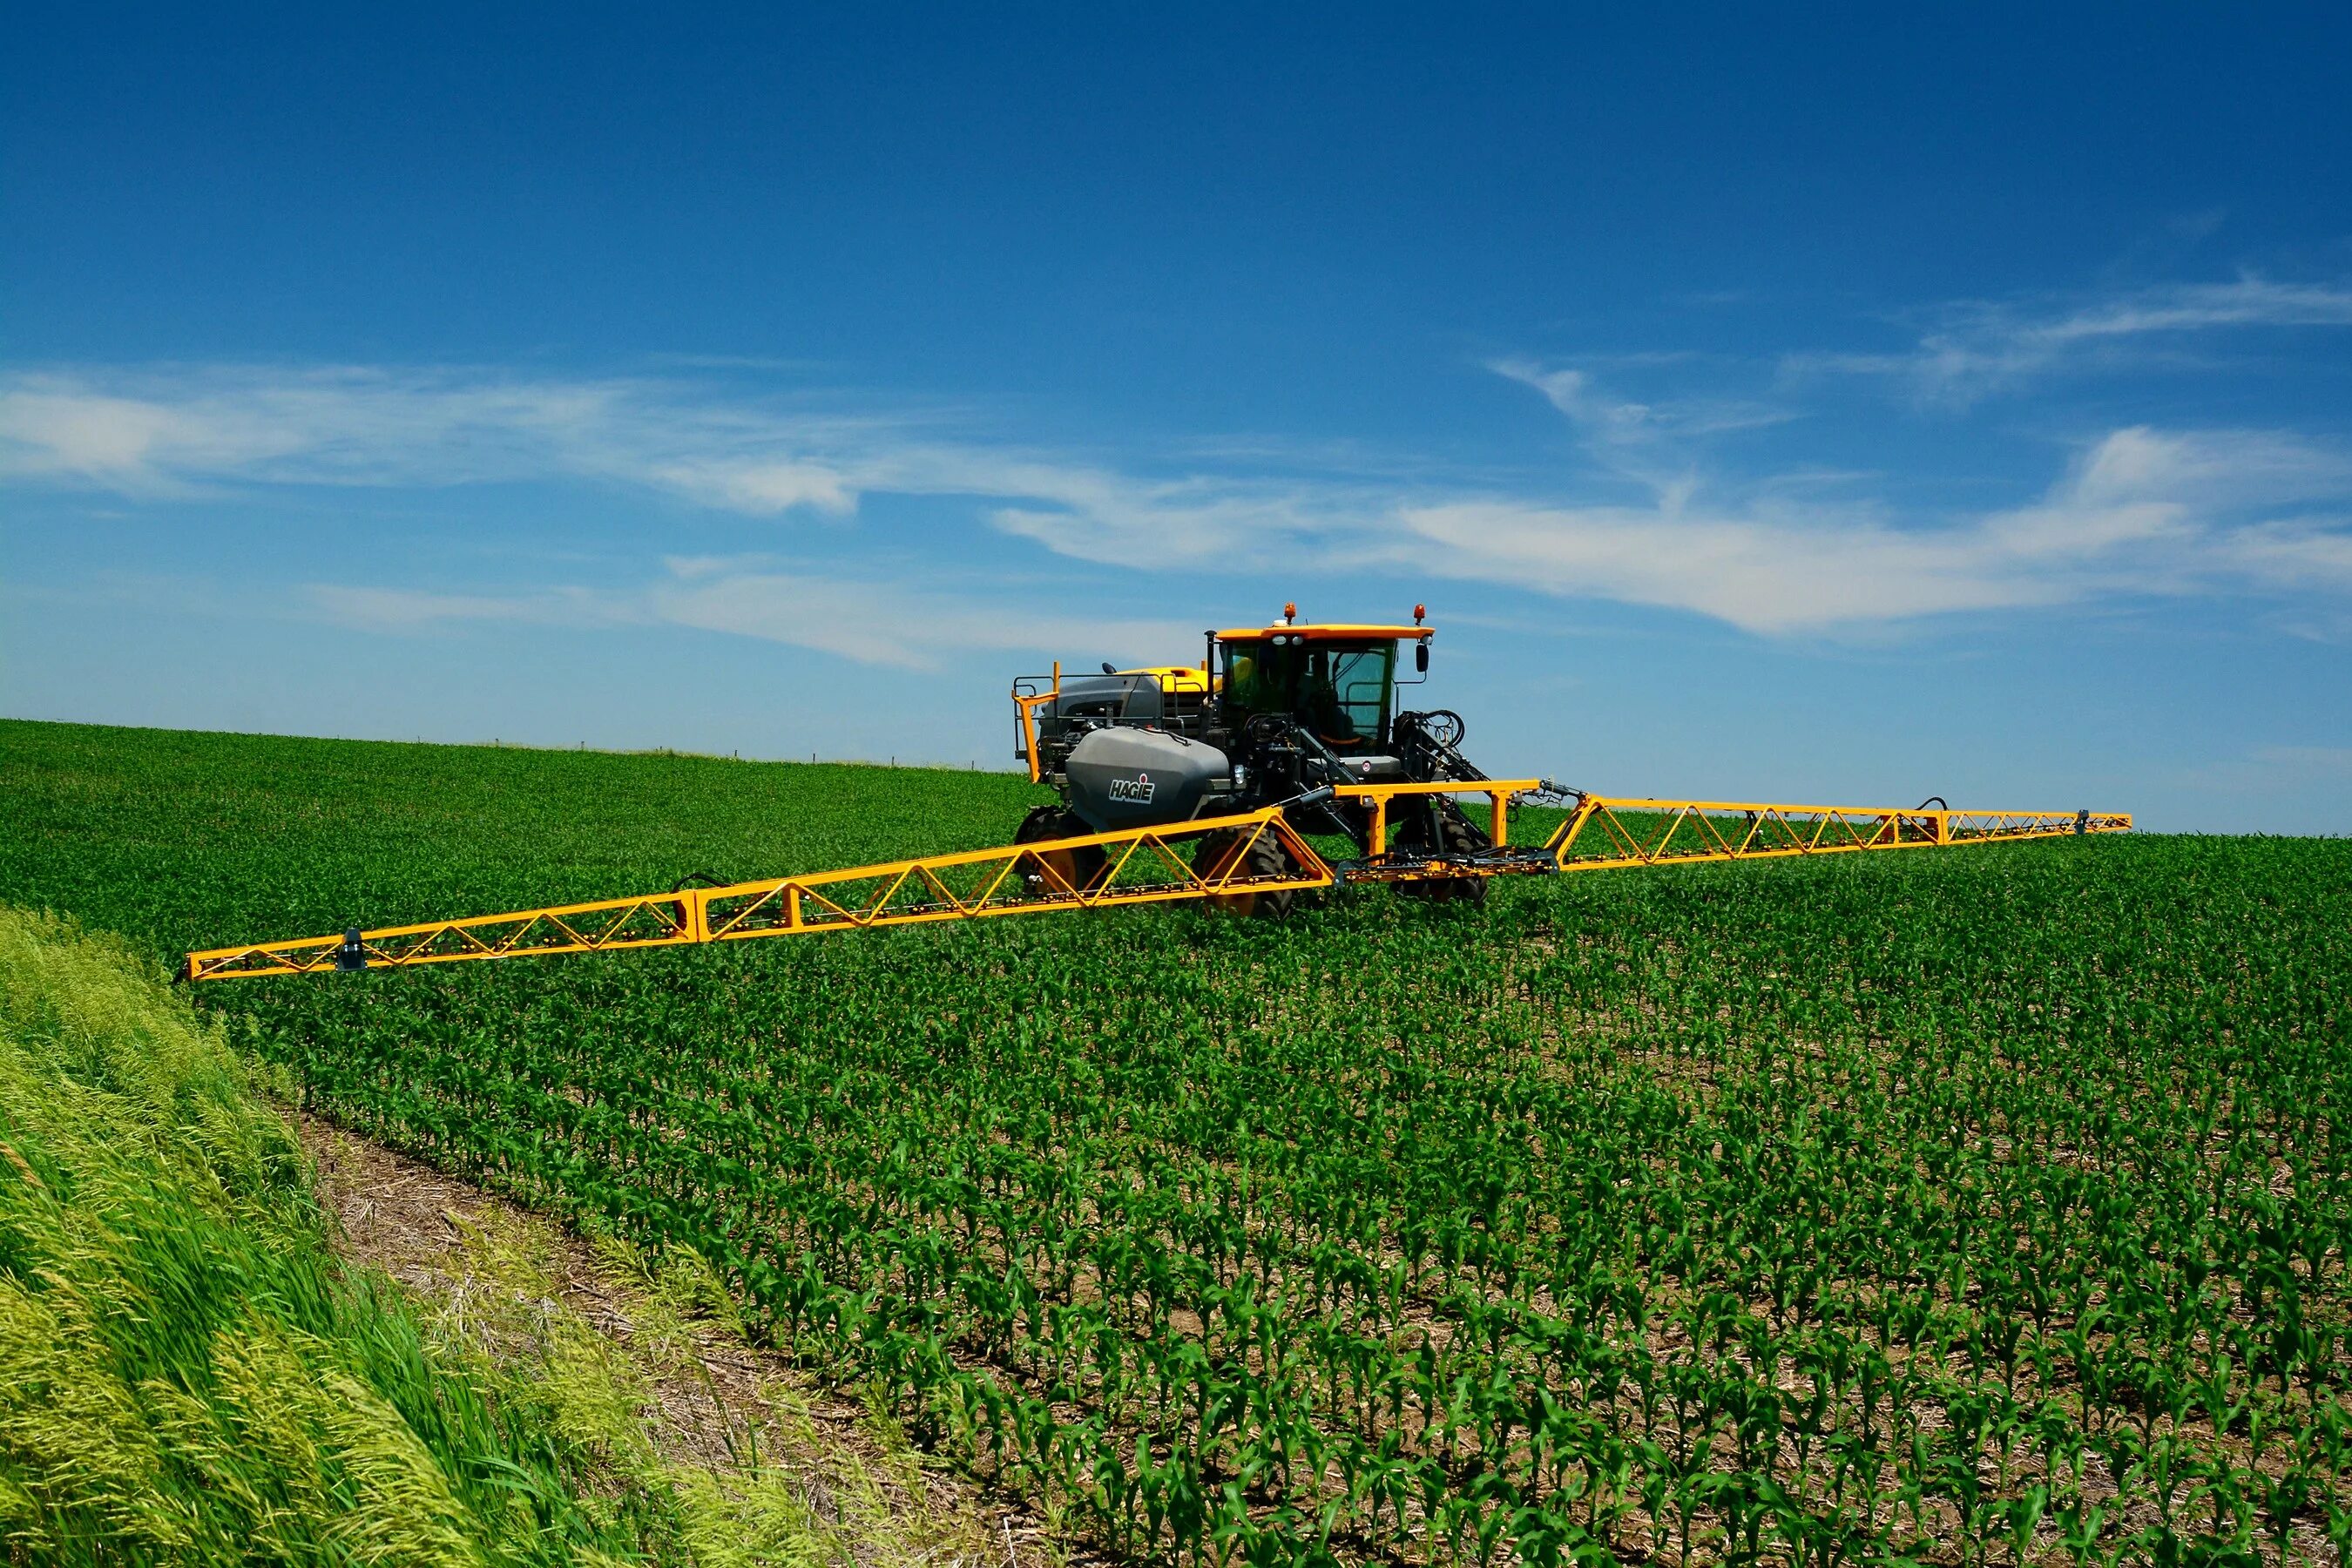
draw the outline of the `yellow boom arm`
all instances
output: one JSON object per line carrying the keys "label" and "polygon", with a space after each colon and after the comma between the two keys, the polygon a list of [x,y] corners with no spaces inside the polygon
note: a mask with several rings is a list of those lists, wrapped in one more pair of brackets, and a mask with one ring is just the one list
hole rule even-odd
{"label": "yellow boom arm", "polygon": [[1546,845],[1562,871],[1717,860],[1754,859],[1862,850],[1975,844],[2130,830],[2130,814],[1909,809],[1654,799],[1586,795]]}
{"label": "yellow boom arm", "polygon": [[[514,956],[671,946],[840,931],[1332,886],[1332,869],[1274,807],[1236,816],[791,877],[317,937],[191,952],[184,973],[194,980],[463,962]],[[1214,858],[1225,869],[1203,875],[1180,852],[1213,833],[1236,834],[1243,852]],[[1278,840],[1294,869],[1282,877],[1252,876],[1245,870],[1248,845],[1264,835]],[[1099,851],[1101,867],[1074,882],[1072,851]]]}
{"label": "yellow boom arm", "polygon": [[[1274,807],[1226,816],[804,875],[400,926],[190,952],[184,975],[201,980],[457,963],[509,957],[685,945],[1061,910],[1327,889],[1343,880],[1400,880],[1631,867],[1988,843],[2130,829],[2128,814],[1988,812],[1664,800],[1584,795],[1542,848],[1502,859],[1384,864],[1379,859],[1334,868]],[[1335,793],[1365,803],[1383,826],[1391,797],[1437,793],[1488,796],[1494,845],[1504,846],[1509,799],[1539,784],[1533,779],[1433,784],[1349,784]],[[1247,874],[1250,847],[1266,836],[1278,842],[1289,868],[1277,875]],[[1213,835],[1231,835],[1218,855],[1199,856],[1200,842]]]}

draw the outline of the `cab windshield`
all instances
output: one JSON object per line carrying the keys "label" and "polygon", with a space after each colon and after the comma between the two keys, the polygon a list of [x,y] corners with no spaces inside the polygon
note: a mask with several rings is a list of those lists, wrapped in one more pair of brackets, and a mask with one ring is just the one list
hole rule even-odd
{"label": "cab windshield", "polygon": [[1385,743],[1392,689],[1395,647],[1393,641],[1350,643],[1305,640],[1277,644],[1269,639],[1230,647],[1228,691],[1244,714],[1278,713],[1296,718],[1326,744],[1337,750],[1372,748]]}

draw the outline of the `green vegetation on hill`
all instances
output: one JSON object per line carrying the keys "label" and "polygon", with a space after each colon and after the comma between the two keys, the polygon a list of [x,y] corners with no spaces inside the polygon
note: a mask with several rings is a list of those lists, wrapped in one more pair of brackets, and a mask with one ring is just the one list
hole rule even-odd
{"label": "green vegetation on hill", "polygon": [[846,1447],[795,1415],[790,1389],[761,1389],[728,1413],[726,1456],[667,1454],[654,1428],[657,1376],[709,1376],[698,1357],[701,1333],[725,1338],[734,1312],[692,1254],[649,1259],[610,1234],[598,1234],[599,1299],[626,1308],[627,1343],[617,1345],[561,1298],[546,1221],[467,1226],[450,1299],[422,1298],[333,1258],[302,1153],[243,1058],[122,940],[0,906],[0,1562],[14,1563],[606,1563],[641,1560],[709,1567],[916,1563],[950,1550],[997,1556],[987,1518],[932,1500],[903,1443],[885,1426]]}
{"label": "green vegetation on hill", "polygon": [[[2323,1560],[2352,1551],[2352,843],[2123,837],[1504,883],[1483,911],[1350,898],[1273,928],[1174,910],[205,987],[197,993],[338,1116],[460,1171],[707,1256],[774,1331],[814,1359],[860,1373],[983,1469],[1042,1491],[1126,1552],[1182,1557],[2041,1562]],[[740,876],[1002,840],[1028,792],[990,777],[16,728],[0,730],[0,898],[54,902],[174,952],[187,946],[660,887],[686,868]]]}
{"label": "green vegetation on hill", "polygon": [[83,935],[63,921],[0,909],[0,1543],[16,1563],[296,1562],[473,1564],[578,1562],[606,1537],[578,1508],[565,1475],[537,1435],[502,1420],[471,1385],[437,1366],[397,1297],[332,1264],[299,1150],[282,1121],[248,1092],[248,1068],[118,939]]}

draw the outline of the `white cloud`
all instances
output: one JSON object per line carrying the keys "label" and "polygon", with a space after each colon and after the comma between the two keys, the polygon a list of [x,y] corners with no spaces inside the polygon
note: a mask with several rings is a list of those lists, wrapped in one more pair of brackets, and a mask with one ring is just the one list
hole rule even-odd
{"label": "white cloud", "polygon": [[1214,565],[1232,570],[1269,569],[1297,558],[1301,548],[1320,535],[1355,531],[1344,496],[1238,484],[1193,487],[1133,486],[1054,508],[1018,506],[997,508],[989,516],[1003,531],[1037,542],[1058,553],[1101,563],[1139,569]]}
{"label": "white cloud", "polygon": [[1192,646],[1200,627],[1173,621],[1068,616],[1043,608],[1034,598],[1012,589],[987,600],[905,586],[775,573],[711,574],[656,589],[647,597],[653,614],[666,622],[806,647],[866,663],[919,670],[936,669],[960,655],[1008,651],[1058,653],[1079,647],[1121,661],[1166,657],[1166,649]]}
{"label": "white cloud", "polygon": [[837,512],[855,504],[838,476],[808,454],[852,428],[844,422],[692,404],[658,383],[529,380],[480,372],[202,367],[113,374],[19,375],[0,384],[0,478],[82,483],[142,497],[230,485],[440,486],[560,475],[672,489],[733,510],[770,513],[803,504]]}
{"label": "white cloud", "polygon": [[1165,658],[1169,649],[1192,647],[1201,628],[1189,623],[1144,617],[1068,616],[1042,606],[1032,593],[1012,588],[987,599],[934,588],[774,571],[724,558],[680,558],[667,562],[668,578],[632,591],[562,587],[509,594],[451,594],[362,585],[311,584],[306,592],[310,608],[331,621],[372,632],[407,633],[467,623],[595,628],[621,626],[672,626],[748,637],[815,649],[866,664],[920,671],[938,669],[963,654],[1007,651],[1059,654],[1080,648],[1123,662]]}
{"label": "white cloud", "polygon": [[1488,368],[1506,377],[1529,386],[1543,394],[1557,410],[1579,425],[1621,438],[1641,433],[1654,425],[1654,411],[1641,403],[1621,402],[1600,395],[1587,373],[1570,368],[1547,370],[1532,361],[1507,359],[1493,362]]}
{"label": "white cloud", "polygon": [[2233,563],[2250,575],[2284,588],[2320,588],[2352,594],[2352,516],[2330,520],[2294,519],[2260,523],[2234,531],[2225,544]]}
{"label": "white cloud", "polygon": [[1864,522],[1802,527],[1762,517],[1611,508],[1550,508],[1505,502],[1458,502],[1407,509],[1402,521],[1426,548],[1406,552],[1420,568],[1458,578],[1515,582],[1559,595],[1605,598],[1702,613],[1753,632],[1775,634],[1951,612],[2051,603],[2066,595],[2055,586],[2022,574],[1989,571],[1985,552],[1965,535],[1912,534]]}
{"label": "white cloud", "polygon": [[1259,542],[1316,526],[1315,511],[1353,502],[1335,487],[1202,474],[1156,479],[999,442],[944,439],[930,420],[822,414],[745,400],[718,401],[699,388],[654,381],[526,381],[482,372],[334,370],[218,368],[26,376],[0,382],[0,479],[79,484],[144,499],[236,485],[446,486],[485,481],[557,478],[627,486],[748,515],[853,514],[866,491],[980,498],[999,528],[1075,557],[1133,565],[1237,559]]}
{"label": "white cloud", "polygon": [[2352,491],[2352,459],[2343,450],[2317,445],[2285,433],[2234,430],[2161,432],[2145,426],[2116,430],[2083,455],[2069,488],[2080,500],[2097,502],[2161,498],[2188,505],[2243,507],[2282,504]]}
{"label": "white cloud", "polygon": [[113,488],[136,495],[181,491],[193,475],[249,467],[285,456],[302,443],[302,436],[245,412],[187,405],[169,405],[92,392],[68,383],[28,379],[0,392],[0,474],[71,479]]}
{"label": "white cloud", "polygon": [[803,506],[839,516],[856,510],[857,496],[838,471],[819,463],[754,461],[732,465],[672,464],[654,469],[653,477],[698,500],[730,510],[771,514]]}
{"label": "white cloud", "polygon": [[[2263,509],[2352,493],[2352,458],[2281,432],[2116,430],[2085,448],[2038,501],[1940,525],[1895,526],[1868,504],[1795,506],[1790,487],[1766,482],[1731,490],[1704,482],[1676,435],[1701,432],[1706,423],[1607,395],[1590,373],[1506,359],[1489,367],[1539,392],[1593,442],[1604,467],[1649,489],[1647,505],[1556,505],[1517,497],[1448,498],[1399,508],[1405,540],[1391,546],[1396,558],[1439,574],[1694,611],[1766,635],[1902,620],[1937,614],[2049,605],[2111,593],[2182,593],[2234,580],[2309,584],[2338,575],[2347,537],[2327,528],[2260,521]],[[2199,299],[2208,314],[2258,308],[2242,292]],[[2297,297],[2296,309],[2319,309],[2326,301]]]}
{"label": "white cloud", "polygon": [[2054,342],[2242,325],[2352,325],[2352,290],[2327,285],[2282,283],[2247,273],[2230,283],[2174,285],[2094,306],[2033,330],[2033,335]]}
{"label": "white cloud", "polygon": [[1972,302],[1948,307],[1911,353],[1891,354],[1803,354],[1789,356],[1784,367],[1793,373],[1840,371],[1895,376],[1929,402],[1966,404],[1995,389],[2091,359],[2108,358],[2152,340],[2231,329],[2352,326],[2352,286],[2281,282],[2249,272],[2230,282],[2168,285],[2125,293],[2055,311],[2035,311],[2011,304]]}
{"label": "white cloud", "polygon": [[[1940,614],[2045,605],[2120,594],[2221,592],[2340,596],[2352,590],[2352,533],[2339,514],[2352,489],[2352,458],[2286,432],[2118,429],[2090,444],[2031,504],[1955,516],[1898,518],[1861,494],[1830,495],[1801,473],[1727,484],[1685,450],[1730,405],[1641,403],[1609,395],[1588,372],[1507,360],[1496,368],[1541,393],[1591,437],[1596,465],[1568,496],[1517,483],[1399,470],[1266,473],[1240,464],[1171,476],[944,432],[940,421],[817,412],[658,382],[538,380],[466,372],[189,370],[25,376],[0,383],[0,479],[106,489],[151,500],[205,488],[269,485],[424,486],[548,478],[625,486],[748,515],[852,515],[869,494],[971,498],[975,520],[1066,557],[1141,572],[1436,574],[1561,596],[1602,597],[1685,610],[1767,635],[1890,623]],[[678,570],[642,594],[433,595],[381,586],[318,590],[313,610],[380,628],[465,621],[660,621],[807,644],[872,661],[927,668],[961,649],[1049,648],[1093,641],[1119,658],[1158,644],[1166,626],[1121,643],[1123,621],[1041,616],[1034,604],[1003,611],[964,596],[758,568],[739,561]],[[2326,297],[2260,295],[2267,308],[2322,311]],[[2257,308],[2238,296],[2198,298],[2206,312]]]}
{"label": "white cloud", "polygon": [[1896,528],[1865,511],[1795,513],[1779,503],[1713,509],[1671,495],[1652,507],[1564,507],[1486,499],[1404,507],[1398,514],[1408,537],[1392,547],[1397,559],[1446,576],[1523,584],[1556,595],[1613,599],[1696,612],[1763,635],[1813,631],[1948,613],[2047,605],[2122,592],[2180,593],[2251,576],[2337,571],[2352,562],[2352,535],[2307,527],[2231,521],[2232,512],[2251,505],[2352,490],[2352,474],[2339,456],[2271,433],[2168,435],[2135,426],[2097,442],[2038,503],[1941,527]]}
{"label": "white cloud", "polygon": [[1553,406],[1588,437],[1606,444],[1627,445],[1679,437],[1696,437],[1778,426],[1801,416],[1793,410],[1766,403],[1718,398],[1642,402],[1613,396],[1602,389],[1590,372],[1575,368],[1550,368],[1521,357],[1490,361],[1487,369],[1540,392]]}

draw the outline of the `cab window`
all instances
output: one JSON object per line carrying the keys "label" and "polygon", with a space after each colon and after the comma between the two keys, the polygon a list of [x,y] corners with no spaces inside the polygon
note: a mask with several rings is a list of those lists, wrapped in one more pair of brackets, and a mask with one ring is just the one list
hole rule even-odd
{"label": "cab window", "polygon": [[1275,642],[1268,640],[1229,645],[1226,689],[1230,700],[1244,715],[1276,713],[1297,718],[1327,744],[1339,750],[1384,744],[1392,699],[1395,644],[1386,641],[1377,643]]}
{"label": "cab window", "polygon": [[1325,742],[1338,746],[1379,745],[1384,741],[1392,688],[1394,644],[1385,642],[1372,645],[1326,645],[1315,647],[1309,656],[1303,714]]}
{"label": "cab window", "polygon": [[1244,714],[1293,713],[1297,705],[1296,693],[1304,656],[1303,647],[1294,644],[1276,645],[1267,641],[1232,645],[1230,673],[1231,698]]}

